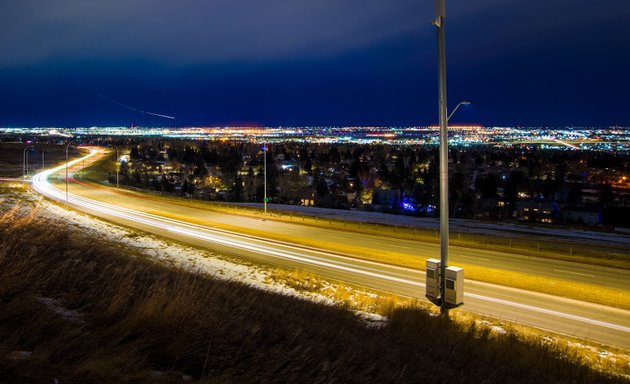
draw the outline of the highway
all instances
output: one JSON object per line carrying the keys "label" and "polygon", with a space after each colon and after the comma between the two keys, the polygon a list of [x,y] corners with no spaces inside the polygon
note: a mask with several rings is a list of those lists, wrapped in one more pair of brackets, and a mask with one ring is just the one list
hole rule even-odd
{"label": "highway", "polygon": [[[303,234],[335,242],[360,244],[378,251],[385,246],[407,248],[424,258],[433,257],[436,245],[341,232],[292,224],[267,221],[261,219],[219,214],[166,202],[120,194],[113,190],[72,182],[68,199],[69,206],[113,222],[208,249],[228,252],[254,261],[311,272],[326,277],[379,290],[424,299],[424,275],[422,271],[359,259],[320,248],[300,246],[286,242],[221,230],[206,224],[218,220],[234,221],[243,226],[263,227],[267,230],[290,231],[321,231]],[[570,299],[467,280],[465,287],[465,310],[487,315],[585,339],[630,349],[630,311]],[[491,252],[462,249],[453,249],[454,259],[468,257],[478,264],[493,263],[496,257],[501,257],[507,268],[551,277],[566,272],[575,280],[627,289],[629,272],[580,264],[508,255],[495,255]],[[66,169],[62,166],[36,174],[32,181],[33,189],[56,201],[65,201],[66,197],[63,183],[59,184],[59,179]],[[71,162],[72,170],[85,160],[86,165],[101,155],[94,149],[86,158]]]}

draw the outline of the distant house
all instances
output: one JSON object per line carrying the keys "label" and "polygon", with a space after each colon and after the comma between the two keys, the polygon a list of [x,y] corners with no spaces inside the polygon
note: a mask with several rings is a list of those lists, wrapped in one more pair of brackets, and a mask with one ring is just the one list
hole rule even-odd
{"label": "distant house", "polygon": [[527,201],[519,202],[516,202],[515,213],[518,220],[522,221],[540,223],[554,223],[554,206],[550,203]]}
{"label": "distant house", "polygon": [[592,207],[571,207],[563,209],[563,218],[565,223],[573,223],[591,225],[597,225],[602,224],[603,220],[603,216],[601,211]]}

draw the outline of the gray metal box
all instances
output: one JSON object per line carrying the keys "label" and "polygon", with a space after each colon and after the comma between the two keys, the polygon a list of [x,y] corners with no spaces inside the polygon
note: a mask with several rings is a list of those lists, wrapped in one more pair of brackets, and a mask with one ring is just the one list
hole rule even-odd
{"label": "gray metal box", "polygon": [[426,262],[426,296],[430,299],[438,299],[440,296],[440,267],[441,263],[440,260],[434,259],[427,259]]}
{"label": "gray metal box", "polygon": [[459,267],[455,267],[451,266],[446,268],[445,275],[445,303],[456,306],[463,304],[464,292],[464,269]]}

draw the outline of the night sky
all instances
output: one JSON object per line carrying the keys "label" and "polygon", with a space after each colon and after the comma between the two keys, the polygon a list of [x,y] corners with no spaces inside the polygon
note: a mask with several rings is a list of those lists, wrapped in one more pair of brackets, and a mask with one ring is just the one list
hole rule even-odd
{"label": "night sky", "polygon": [[[0,126],[96,126],[134,124],[145,126],[286,125],[428,125],[437,124],[437,60],[433,0],[66,0],[22,0],[0,2]],[[630,0],[447,0],[446,27],[449,105],[469,99],[473,104],[459,110],[451,123],[536,126],[630,126]],[[177,117],[174,121],[129,110],[98,95],[102,95],[141,110]]]}

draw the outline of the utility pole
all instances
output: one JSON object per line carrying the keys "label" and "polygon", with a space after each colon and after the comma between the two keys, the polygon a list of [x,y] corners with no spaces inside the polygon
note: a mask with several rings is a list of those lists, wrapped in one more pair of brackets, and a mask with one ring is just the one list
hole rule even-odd
{"label": "utility pole", "polygon": [[116,157],[115,161],[116,175],[116,188],[119,188],[119,170],[118,165],[119,155],[119,151],[117,146],[113,146],[115,149]]}
{"label": "utility pole", "polygon": [[448,161],[448,130],[447,99],[446,66],[445,29],[445,0],[435,0],[435,5],[436,17],[433,22],[437,31],[438,60],[439,72],[439,112],[440,134],[439,159],[440,169],[440,266],[440,294],[441,300],[440,305],[442,316],[448,316],[448,309],[445,302],[445,283],[446,269],[448,265],[449,229],[449,216]]}
{"label": "utility pole", "polygon": [[466,101],[460,102],[449,116],[447,112],[446,58],[445,43],[445,0],[435,0],[436,17],[433,21],[437,34],[439,81],[439,117],[440,129],[439,164],[440,186],[440,260],[432,259],[426,260],[426,297],[435,304],[440,306],[441,316],[448,318],[449,308],[453,308],[463,305],[464,291],[464,269],[454,266],[448,267],[449,227],[448,153],[448,121],[455,111],[462,105],[471,104]]}
{"label": "utility pole", "polygon": [[267,204],[268,200],[267,195],[267,145],[265,141],[263,145],[264,161],[264,214],[268,213],[267,212]]}
{"label": "utility pole", "polygon": [[36,148],[33,146],[28,146],[24,148],[23,153],[23,181],[24,183],[28,174],[28,153],[30,150]]}

